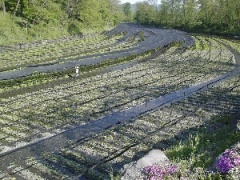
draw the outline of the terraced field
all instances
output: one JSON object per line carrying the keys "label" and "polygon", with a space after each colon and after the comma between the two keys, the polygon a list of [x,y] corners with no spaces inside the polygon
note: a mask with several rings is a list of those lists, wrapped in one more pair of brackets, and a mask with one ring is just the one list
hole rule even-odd
{"label": "terraced field", "polygon": [[[201,126],[205,126],[209,129],[213,128],[211,124],[213,117],[235,113],[240,109],[239,42],[216,37],[198,36],[190,36],[183,32],[173,30],[150,28],[132,24],[122,24],[109,32],[81,37],[74,37],[40,43],[27,44],[10,48],[0,52],[1,71],[0,75],[1,83],[7,82],[12,85],[0,87],[0,178],[7,179],[110,179],[120,173],[123,165],[139,158],[154,147],[161,149],[168,147],[175,138],[181,139]],[[51,73],[42,81],[34,81],[35,73]],[[81,69],[93,67],[80,72],[79,76],[75,77],[74,68],[77,64]],[[50,74],[61,71],[64,76],[56,78]],[[29,81],[24,81],[24,76],[33,76]],[[25,82],[19,84],[17,80]]]}

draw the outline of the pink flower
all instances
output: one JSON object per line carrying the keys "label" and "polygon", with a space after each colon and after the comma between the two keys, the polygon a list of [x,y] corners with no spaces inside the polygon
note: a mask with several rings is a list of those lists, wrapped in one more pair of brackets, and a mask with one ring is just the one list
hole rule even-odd
{"label": "pink flower", "polygon": [[164,175],[171,175],[176,172],[177,168],[177,166],[175,165],[170,166],[161,168],[160,166],[156,165],[151,165],[153,166],[148,166],[144,168],[144,171],[147,176],[149,180],[162,180]]}

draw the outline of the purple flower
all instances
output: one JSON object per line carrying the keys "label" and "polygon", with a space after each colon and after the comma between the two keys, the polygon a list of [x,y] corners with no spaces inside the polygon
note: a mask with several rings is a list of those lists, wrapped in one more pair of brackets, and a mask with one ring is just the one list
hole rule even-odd
{"label": "purple flower", "polygon": [[220,172],[224,173],[228,173],[229,170],[235,167],[240,165],[240,152],[239,148],[235,149],[230,149],[232,150],[227,149],[218,159],[215,166],[216,166],[216,167]]}
{"label": "purple flower", "polygon": [[151,165],[153,166],[148,166],[144,168],[144,171],[147,176],[149,180],[162,180],[164,175],[171,175],[176,172],[177,168],[177,166],[175,165],[165,167],[161,167],[157,165]]}
{"label": "purple flower", "polygon": [[234,165],[232,163],[231,159],[228,157],[223,156],[217,161],[216,166],[219,171],[223,173],[227,173],[230,169],[234,167]]}
{"label": "purple flower", "polygon": [[177,166],[175,165],[171,165],[173,166],[170,166],[165,169],[166,173],[166,174],[170,175],[175,173],[177,169]]}
{"label": "purple flower", "polygon": [[148,166],[144,168],[144,172],[149,176],[151,180],[155,180],[156,176],[157,177],[160,179],[162,179],[164,172],[160,167],[156,165],[151,165],[153,166]]}

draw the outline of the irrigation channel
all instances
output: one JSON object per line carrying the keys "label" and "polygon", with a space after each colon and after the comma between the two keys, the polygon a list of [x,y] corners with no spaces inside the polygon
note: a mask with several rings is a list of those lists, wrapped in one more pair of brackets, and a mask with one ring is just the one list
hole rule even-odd
{"label": "irrigation channel", "polygon": [[67,38],[41,43],[36,43],[6,48],[0,52],[2,69],[0,76],[2,81],[31,75],[34,72],[42,73],[70,69],[77,65],[84,66],[131,56],[133,58],[121,62],[82,73],[77,77],[66,76],[62,79],[48,83],[30,84],[26,87],[21,86],[10,89],[1,87],[0,98],[0,179],[110,179],[115,173],[119,173],[124,164],[140,158],[153,147],[162,149],[170,146],[175,139],[183,139],[200,126],[206,126],[210,131],[215,127],[210,124],[213,117],[236,113],[240,107],[240,70],[239,41],[198,35],[190,36],[183,32],[174,30],[150,28],[133,24],[121,24],[111,31],[100,34]]}

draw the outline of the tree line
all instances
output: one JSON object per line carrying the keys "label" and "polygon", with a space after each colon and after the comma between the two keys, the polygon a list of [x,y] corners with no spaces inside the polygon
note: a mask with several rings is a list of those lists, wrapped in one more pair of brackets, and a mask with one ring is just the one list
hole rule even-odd
{"label": "tree line", "polygon": [[44,37],[48,38],[50,36],[59,36],[73,34],[78,34],[85,30],[98,30],[102,29],[107,26],[111,27],[119,23],[122,19],[124,14],[120,4],[119,0],[0,0],[0,41],[8,36],[14,36],[17,34],[20,36],[29,38],[34,37],[44,38]]}
{"label": "tree line", "polygon": [[89,26],[93,28],[95,27],[104,26],[108,24],[114,24],[118,23],[119,0],[0,0],[0,7],[3,12],[11,14],[14,16],[21,17],[25,23],[33,24],[44,23],[64,22],[66,21],[71,23],[76,21],[84,26]]}
{"label": "tree line", "polygon": [[197,31],[213,32],[222,33],[240,33],[240,0],[162,0],[160,5],[157,4],[157,0],[148,0],[148,1],[137,3],[137,10],[135,15],[135,19],[138,23],[166,27],[178,28],[186,30]]}

